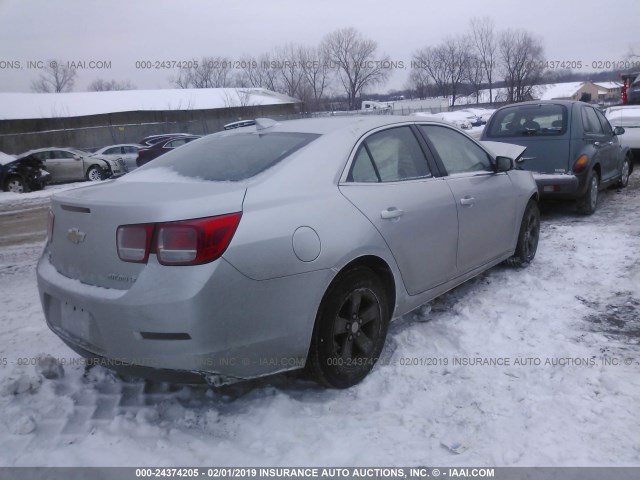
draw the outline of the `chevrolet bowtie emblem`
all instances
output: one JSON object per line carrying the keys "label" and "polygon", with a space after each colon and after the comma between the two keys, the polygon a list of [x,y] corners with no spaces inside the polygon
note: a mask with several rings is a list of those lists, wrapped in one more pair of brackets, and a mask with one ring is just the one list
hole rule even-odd
{"label": "chevrolet bowtie emblem", "polygon": [[72,228],[67,231],[67,237],[72,243],[77,244],[82,243],[85,239],[86,235],[85,233],[80,231],[76,228]]}

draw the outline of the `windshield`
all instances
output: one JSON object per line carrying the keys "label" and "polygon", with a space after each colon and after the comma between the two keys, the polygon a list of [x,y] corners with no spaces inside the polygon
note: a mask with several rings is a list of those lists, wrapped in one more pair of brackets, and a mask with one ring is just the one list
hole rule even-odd
{"label": "windshield", "polygon": [[567,128],[567,109],[563,105],[553,104],[538,104],[536,105],[516,105],[499,110],[495,113],[487,132],[487,137],[511,137],[536,136],[545,135],[543,136],[563,135]]}

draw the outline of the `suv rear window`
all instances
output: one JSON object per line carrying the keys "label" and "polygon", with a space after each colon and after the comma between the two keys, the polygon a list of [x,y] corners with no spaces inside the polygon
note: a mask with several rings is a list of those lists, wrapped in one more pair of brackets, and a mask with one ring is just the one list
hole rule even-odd
{"label": "suv rear window", "polygon": [[486,136],[495,138],[537,136],[551,136],[564,134],[567,128],[567,110],[565,106],[554,104],[538,104],[536,105],[516,105],[499,110],[492,117]]}
{"label": "suv rear window", "polygon": [[250,178],[271,167],[318,137],[320,135],[305,133],[273,132],[275,133],[249,133],[209,136],[185,145],[161,156],[139,169],[141,171],[162,167],[168,168],[183,176],[213,181],[238,181]]}

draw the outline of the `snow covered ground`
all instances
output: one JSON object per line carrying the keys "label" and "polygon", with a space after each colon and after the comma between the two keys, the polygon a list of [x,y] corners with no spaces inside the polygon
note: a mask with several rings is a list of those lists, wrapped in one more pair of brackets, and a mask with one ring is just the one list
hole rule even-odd
{"label": "snow covered ground", "polygon": [[93,183],[88,181],[84,181],[82,182],[78,182],[62,184],[50,185],[47,186],[42,190],[26,193],[0,192],[0,205],[24,205],[36,203],[48,202],[48,198],[57,192],[89,185]]}
{"label": "snow covered ground", "polygon": [[[528,466],[640,466],[640,174],[633,175],[627,190],[606,192],[594,217],[576,216],[567,205],[555,206],[544,213],[538,256],[529,268],[520,270],[497,267],[392,324],[382,361],[362,383],[345,391],[325,390],[294,376],[282,376],[232,387],[223,391],[121,380],[99,366],[85,373],[76,356],[46,327],[38,299],[34,268],[42,247],[38,244],[0,249],[0,464],[4,466],[81,466],[300,465],[365,466],[381,465]],[[32,359],[50,355],[66,363],[63,378],[45,379]],[[56,371],[44,369],[48,377]]]}

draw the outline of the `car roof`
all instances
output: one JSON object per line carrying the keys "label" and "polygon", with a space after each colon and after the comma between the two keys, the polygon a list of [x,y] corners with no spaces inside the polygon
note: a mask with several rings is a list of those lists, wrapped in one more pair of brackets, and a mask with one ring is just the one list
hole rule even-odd
{"label": "car roof", "polygon": [[[359,132],[374,129],[380,127],[404,123],[436,123],[451,127],[451,124],[437,119],[403,116],[387,115],[346,115],[344,116],[332,116],[280,121],[265,129],[265,133],[270,132],[289,132],[318,134],[322,135],[345,129],[354,129]],[[242,134],[248,131],[257,131],[260,125],[256,125],[238,129],[232,129],[217,133],[216,135],[227,135]]]}
{"label": "car roof", "polygon": [[73,147],[46,147],[48,148],[43,148],[30,150],[22,153],[18,157],[22,157],[30,155],[36,153],[48,151],[78,151],[82,153],[88,153]]}
{"label": "car roof", "polygon": [[165,144],[171,141],[179,139],[194,138],[201,138],[201,136],[199,135],[181,135],[177,136],[172,136],[162,140],[158,142],[153,145],[154,146],[161,144]]}
{"label": "car roof", "polygon": [[125,146],[131,146],[138,147],[142,146],[140,144],[132,143],[126,143],[122,144],[115,144],[102,147],[98,150],[102,150],[110,148]]}
{"label": "car roof", "polygon": [[588,103],[582,102],[578,100],[533,100],[529,101],[514,103],[500,107],[499,109],[522,106],[539,105],[552,105],[554,104],[559,105],[563,105],[567,107],[577,104],[582,104],[589,105]]}

